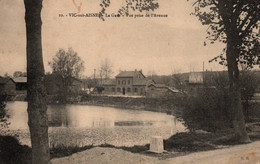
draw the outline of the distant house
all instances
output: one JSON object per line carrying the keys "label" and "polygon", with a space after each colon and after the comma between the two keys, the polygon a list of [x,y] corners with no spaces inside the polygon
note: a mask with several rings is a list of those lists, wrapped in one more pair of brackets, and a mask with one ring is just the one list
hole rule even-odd
{"label": "distant house", "polygon": [[16,90],[19,91],[26,91],[27,89],[27,77],[17,77],[13,79],[15,83],[16,87]]}
{"label": "distant house", "polygon": [[152,83],[156,83],[152,80],[150,80],[145,77],[142,72],[142,70],[138,71],[137,70],[133,71],[122,71],[117,75],[115,79],[112,79],[104,81],[103,85],[104,89],[103,93],[105,94],[114,95],[130,95],[145,96],[148,84]]}
{"label": "distant house", "polygon": [[4,95],[5,94],[10,95],[14,95],[16,91],[16,87],[15,83],[13,79],[8,77],[4,78],[6,77],[0,77],[0,95]]}
{"label": "distant house", "polygon": [[203,76],[203,72],[191,72],[189,75],[189,84],[191,84],[198,85],[203,84],[203,80],[204,80]]}
{"label": "distant house", "polygon": [[203,72],[193,72],[189,73],[188,83],[187,88],[187,90],[190,94],[197,95],[198,91],[202,88],[204,88],[204,81]]}
{"label": "distant house", "polygon": [[169,87],[164,84],[156,84],[153,83],[149,84],[147,88],[148,88],[147,91],[146,97],[156,98],[161,97],[170,96],[174,95],[179,92],[178,90],[172,87]]}

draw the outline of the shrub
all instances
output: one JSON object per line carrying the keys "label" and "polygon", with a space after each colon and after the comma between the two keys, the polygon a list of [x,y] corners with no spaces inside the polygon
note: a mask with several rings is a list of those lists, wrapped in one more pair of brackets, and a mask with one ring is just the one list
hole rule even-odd
{"label": "shrub", "polygon": [[209,89],[205,88],[203,89],[198,89],[196,96],[188,96],[183,100],[187,102],[186,103],[182,112],[180,117],[184,122],[185,126],[191,131],[197,130],[199,129],[211,132],[215,132],[220,129],[227,128],[232,126],[232,122],[231,115],[230,111],[228,107],[229,101],[228,91],[224,89],[217,89],[213,88]]}
{"label": "shrub", "polygon": [[0,136],[0,163],[15,164],[31,164],[31,148],[30,148],[27,146],[21,145],[18,140],[14,137],[10,136]]}
{"label": "shrub", "polygon": [[5,95],[0,95],[0,129],[3,128],[7,127],[9,125],[8,121],[9,115],[7,114],[6,103],[7,96]]}

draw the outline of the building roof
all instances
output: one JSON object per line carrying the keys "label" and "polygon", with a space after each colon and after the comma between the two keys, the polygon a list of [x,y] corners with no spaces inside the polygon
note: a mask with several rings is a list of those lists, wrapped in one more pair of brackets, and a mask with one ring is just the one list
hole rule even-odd
{"label": "building roof", "polygon": [[148,85],[148,87],[152,86],[152,85],[157,88],[166,88],[168,87],[164,84],[156,84],[152,83]]}
{"label": "building roof", "polygon": [[15,83],[27,83],[27,77],[18,77],[13,79]]}
{"label": "building roof", "polygon": [[116,79],[107,79],[109,80],[105,80],[103,83],[103,85],[116,85]]}
{"label": "building roof", "polygon": [[0,77],[0,84],[5,84],[10,80],[14,82],[12,78],[6,77]]}
{"label": "building roof", "polygon": [[141,73],[141,74],[145,79],[145,77],[140,69],[140,71],[134,70],[136,71],[122,71],[115,77],[134,77],[135,76],[137,72]]}
{"label": "building roof", "polygon": [[157,88],[165,88],[174,93],[178,93],[180,91],[178,90],[177,89],[173,87],[169,87],[164,84],[156,84],[152,83],[148,85],[148,87],[153,86]]}
{"label": "building roof", "polygon": [[147,79],[137,79],[133,80],[133,85],[146,85],[147,83]]}

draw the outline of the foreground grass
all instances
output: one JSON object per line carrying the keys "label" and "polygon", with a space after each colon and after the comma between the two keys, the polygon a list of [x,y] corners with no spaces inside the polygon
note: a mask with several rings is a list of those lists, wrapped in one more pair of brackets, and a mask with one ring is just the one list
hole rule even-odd
{"label": "foreground grass", "polygon": [[[139,153],[147,155],[154,156],[161,158],[166,158],[184,155],[192,152],[205,151],[217,149],[222,148],[227,145],[235,145],[239,144],[234,137],[231,129],[226,130],[213,133],[200,132],[194,133],[189,132],[183,133],[178,133],[164,141],[164,147],[167,153],[159,154],[148,153],[149,148],[150,144],[139,146],[127,147],[123,146],[119,147],[107,144],[100,145],[96,146],[91,145],[87,146],[80,146],[77,144],[71,146],[65,145],[56,145],[50,149],[50,154],[51,158],[59,158],[71,155],[75,153],[87,150],[96,147],[107,147],[111,148],[120,149],[134,153]],[[31,148],[27,146],[21,145],[18,140],[14,137],[10,136],[0,136],[0,163],[17,164],[15,163],[24,164],[30,164],[31,160]],[[260,140],[260,134],[258,131],[256,132],[249,127],[248,129],[249,135],[252,141]]]}

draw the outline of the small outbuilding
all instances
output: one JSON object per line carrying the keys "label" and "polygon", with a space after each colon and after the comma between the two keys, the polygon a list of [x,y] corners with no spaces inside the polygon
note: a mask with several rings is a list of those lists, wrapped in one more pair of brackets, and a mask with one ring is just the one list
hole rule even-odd
{"label": "small outbuilding", "polygon": [[15,83],[13,79],[8,77],[0,77],[0,95],[14,95],[16,91],[16,87]]}
{"label": "small outbuilding", "polygon": [[164,84],[158,84],[150,83],[152,84],[148,85],[147,90],[146,97],[154,98],[158,98],[162,97],[171,96],[177,93],[178,93],[180,92],[176,89],[171,87],[169,87]]}
{"label": "small outbuilding", "polygon": [[16,87],[16,90],[19,91],[26,91],[27,89],[27,77],[18,77],[13,79],[15,83]]}

